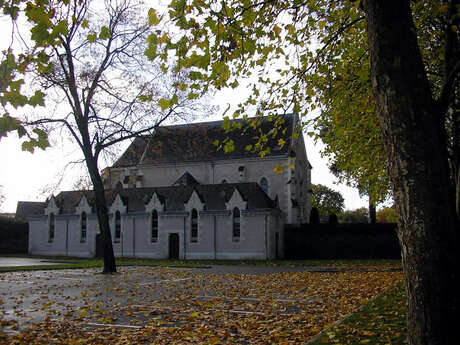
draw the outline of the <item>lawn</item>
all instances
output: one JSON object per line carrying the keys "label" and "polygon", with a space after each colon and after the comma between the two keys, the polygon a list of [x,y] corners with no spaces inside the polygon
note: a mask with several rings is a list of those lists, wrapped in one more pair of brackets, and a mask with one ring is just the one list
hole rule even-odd
{"label": "lawn", "polygon": [[[156,267],[122,266],[119,259],[119,274],[111,276],[97,274],[99,268],[1,273],[0,280],[4,293],[0,301],[0,341],[10,344],[247,344],[305,344],[320,333],[314,344],[403,344],[406,334],[404,326],[404,298],[401,283],[402,275],[396,262],[302,262],[311,266],[333,266],[341,269],[335,272],[323,272],[287,271],[265,274],[250,274],[250,268],[243,268],[242,274],[217,274],[218,270],[198,268],[216,264],[210,261],[191,263],[200,266],[184,268],[183,262],[155,262]],[[300,265],[300,262],[289,263],[281,262],[275,265]],[[182,267],[161,267],[166,264],[175,264]],[[134,265],[135,260],[127,260],[126,265]],[[339,321],[351,314],[345,321],[334,327]],[[14,285],[14,279],[21,281],[22,285]],[[146,260],[152,266],[154,261]]]}
{"label": "lawn", "polygon": [[381,344],[407,344],[406,309],[406,296],[403,284],[399,283],[367,304],[358,311],[352,314],[337,325],[321,333],[310,342],[309,345],[333,344],[368,344],[372,345]]}
{"label": "lawn", "polygon": [[[124,258],[118,258],[116,261],[118,266],[143,266],[184,267],[208,267],[212,265],[241,265],[284,266],[304,266],[327,267],[335,267],[345,270],[349,269],[374,270],[394,270],[396,271],[401,269],[401,265],[399,260],[304,260],[272,260],[268,261],[262,260],[185,260],[158,260],[146,259]],[[56,265],[38,266],[28,266],[0,267],[0,272],[24,271],[33,270],[69,269],[76,268],[103,267],[102,259],[87,259],[74,257],[50,256],[8,255],[13,257],[36,258],[57,263]]]}

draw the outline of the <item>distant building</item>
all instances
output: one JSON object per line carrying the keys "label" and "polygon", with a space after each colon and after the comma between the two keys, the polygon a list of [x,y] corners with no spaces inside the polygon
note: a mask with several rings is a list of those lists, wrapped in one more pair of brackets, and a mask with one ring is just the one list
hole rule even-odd
{"label": "distant building", "polygon": [[[115,256],[196,259],[272,259],[283,256],[284,223],[304,223],[308,221],[311,205],[310,185],[311,167],[307,158],[303,136],[291,139],[298,118],[287,114],[280,136],[269,140],[267,144],[272,150],[264,158],[247,149],[255,133],[235,131],[227,133],[223,130],[221,121],[183,125],[159,127],[151,137],[137,137],[113,166],[103,170],[102,174],[105,184]],[[89,191],[69,191],[50,198],[40,215],[30,216],[29,253],[34,254],[64,255],[92,257],[98,254],[98,230],[93,193]],[[215,147],[214,140],[233,140],[235,150],[227,154]],[[262,129],[267,133],[272,125],[267,118],[262,118]],[[285,167],[282,174],[273,171],[276,166]],[[279,137],[287,142],[282,147],[278,146]]]}

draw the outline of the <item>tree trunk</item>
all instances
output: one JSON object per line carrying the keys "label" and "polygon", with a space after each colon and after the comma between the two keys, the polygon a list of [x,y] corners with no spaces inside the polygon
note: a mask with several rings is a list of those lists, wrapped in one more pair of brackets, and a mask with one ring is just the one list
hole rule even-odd
{"label": "tree trunk", "polygon": [[95,204],[103,245],[103,258],[104,266],[103,273],[116,273],[116,264],[113,250],[112,241],[109,222],[107,202],[106,201],[103,182],[97,165],[96,159],[91,152],[85,152],[85,158],[87,166],[93,185],[95,197]]}
{"label": "tree trunk", "polygon": [[455,322],[460,312],[459,308],[458,239],[458,223],[455,213],[455,203],[449,179],[445,133],[438,108],[433,99],[422,62],[408,0],[364,0],[371,62],[371,79],[387,156],[389,160],[389,173],[399,218],[398,234],[402,250],[403,264],[408,301],[408,331],[410,344],[437,344],[441,345],[458,344],[459,337]]}
{"label": "tree trunk", "polygon": [[369,197],[369,203],[368,207],[369,217],[369,223],[372,224],[376,224],[376,209],[375,205],[372,200],[370,195]]}

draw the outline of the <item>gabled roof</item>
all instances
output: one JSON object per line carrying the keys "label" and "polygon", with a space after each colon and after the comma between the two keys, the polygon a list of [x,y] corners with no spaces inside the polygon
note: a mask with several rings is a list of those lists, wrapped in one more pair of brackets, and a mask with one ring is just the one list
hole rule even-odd
{"label": "gabled roof", "polygon": [[39,215],[44,213],[44,209],[46,204],[45,202],[40,202],[22,201],[18,201],[17,206],[15,218],[17,220],[21,220],[26,221],[28,216],[35,215]]}
{"label": "gabled roof", "polygon": [[[160,127],[156,129],[153,135],[136,138],[118,160],[114,163],[113,167],[127,167],[145,164],[152,164],[199,161],[239,158],[257,157],[259,153],[246,150],[246,146],[255,144],[254,136],[260,135],[259,130],[263,133],[269,133],[275,120],[267,117],[261,117],[256,119],[261,123],[257,129],[250,128],[246,131],[240,130],[234,130],[227,133],[222,127],[223,121],[218,121]],[[276,136],[269,135],[268,145],[272,152],[265,156],[278,155],[288,155],[291,149],[289,145],[295,119],[294,114],[282,115],[283,122]],[[218,139],[220,143],[227,138],[234,141],[234,151],[226,154],[223,149],[218,150],[214,143]],[[282,139],[287,143],[282,147],[278,147],[278,139]],[[244,128],[246,123],[242,120],[231,120],[235,122],[241,122]]]}
{"label": "gabled roof", "polygon": [[199,183],[189,172],[185,172],[184,174],[173,183],[173,186],[184,185],[199,185]]}
{"label": "gabled roof", "polygon": [[[226,210],[225,203],[229,201],[236,187],[241,195],[247,202],[247,210],[275,208],[275,202],[267,196],[257,183],[252,183],[229,183],[221,184],[176,186],[149,188],[135,188],[116,190],[105,190],[108,207],[112,204],[117,194],[119,194],[123,202],[127,207],[128,212],[145,212],[145,205],[155,192],[164,203],[165,211],[184,211],[184,204],[188,201],[194,190],[199,194],[200,198],[204,203],[207,210]],[[59,208],[61,214],[74,214],[82,195],[86,197],[94,212],[94,195],[92,191],[65,191],[60,193],[55,197],[56,203]]]}

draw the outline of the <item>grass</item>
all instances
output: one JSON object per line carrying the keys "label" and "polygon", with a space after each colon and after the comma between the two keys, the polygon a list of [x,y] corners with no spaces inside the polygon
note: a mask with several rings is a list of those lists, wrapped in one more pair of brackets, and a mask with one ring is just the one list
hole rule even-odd
{"label": "grass", "polygon": [[[51,257],[47,256],[43,257],[29,256],[20,256],[23,257],[36,258],[45,261],[51,261],[57,264],[44,265],[22,266],[4,267],[0,267],[0,272],[24,271],[39,270],[70,269],[97,267],[103,267],[103,263],[102,259],[88,259],[65,257]],[[205,268],[210,266],[201,263],[195,262],[164,260],[135,259],[123,258],[116,261],[117,266],[155,266],[178,267],[201,268]]]}
{"label": "grass", "polygon": [[[263,260],[195,260],[191,261],[177,260],[158,260],[146,259],[124,258],[117,258],[116,262],[118,266],[157,266],[178,267],[205,268],[211,265],[260,265],[283,266],[331,266],[345,269],[348,267],[358,268],[367,266],[399,269],[401,264],[399,260],[273,260],[269,261]],[[34,258],[46,261],[51,261],[57,263],[52,265],[45,265],[4,267],[0,267],[0,272],[4,272],[34,270],[41,270],[64,269],[76,268],[103,267],[102,259],[87,259],[74,257],[54,256],[39,256],[17,255],[1,255],[5,257],[13,257]]]}
{"label": "grass", "polygon": [[364,306],[362,309],[348,317],[342,322],[328,330],[322,332],[308,345],[341,344],[367,344],[371,345],[384,344],[398,345],[399,344],[407,344],[406,309],[406,296],[403,284],[400,283]]}

